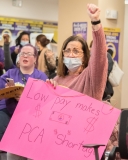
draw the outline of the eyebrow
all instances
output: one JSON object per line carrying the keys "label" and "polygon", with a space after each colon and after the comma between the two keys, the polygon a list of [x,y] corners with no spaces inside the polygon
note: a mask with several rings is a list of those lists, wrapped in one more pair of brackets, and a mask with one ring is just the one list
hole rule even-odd
{"label": "eyebrow", "polygon": [[[73,49],[80,50],[82,49],[77,48],[73,48]],[[69,49],[71,48],[66,48],[66,50]]]}

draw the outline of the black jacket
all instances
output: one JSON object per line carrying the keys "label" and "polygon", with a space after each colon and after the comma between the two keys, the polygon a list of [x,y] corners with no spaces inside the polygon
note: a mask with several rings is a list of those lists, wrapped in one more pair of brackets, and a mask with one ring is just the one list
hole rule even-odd
{"label": "black jacket", "polygon": [[103,97],[102,99],[105,100],[107,100],[109,96],[112,97],[114,93],[114,92],[113,88],[111,84],[108,80],[109,75],[112,70],[113,66],[114,63],[112,58],[110,54],[108,53],[107,52],[108,64],[108,72],[106,85]]}

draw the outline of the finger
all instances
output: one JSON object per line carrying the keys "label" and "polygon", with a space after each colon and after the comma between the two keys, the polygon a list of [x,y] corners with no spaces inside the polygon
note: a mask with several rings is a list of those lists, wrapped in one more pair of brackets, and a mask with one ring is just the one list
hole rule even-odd
{"label": "finger", "polygon": [[54,90],[56,87],[56,81],[53,81]]}
{"label": "finger", "polygon": [[87,8],[89,9],[90,8],[90,4],[87,4]]}
{"label": "finger", "polygon": [[91,13],[93,13],[93,14],[99,9],[96,5],[92,4],[90,6]]}
{"label": "finger", "polygon": [[52,82],[53,84],[52,79],[46,79],[46,82],[50,84],[52,84]]}
{"label": "finger", "polygon": [[87,4],[87,11],[91,10],[90,9],[90,4]]}
{"label": "finger", "polygon": [[9,87],[7,83],[5,84],[5,88],[8,88]]}
{"label": "finger", "polygon": [[56,88],[57,84],[55,80],[54,83],[54,88]]}
{"label": "finger", "polygon": [[51,85],[54,86],[54,82],[53,79],[50,79]]}
{"label": "finger", "polygon": [[47,81],[45,82],[50,83],[50,80],[48,79],[45,80]]}

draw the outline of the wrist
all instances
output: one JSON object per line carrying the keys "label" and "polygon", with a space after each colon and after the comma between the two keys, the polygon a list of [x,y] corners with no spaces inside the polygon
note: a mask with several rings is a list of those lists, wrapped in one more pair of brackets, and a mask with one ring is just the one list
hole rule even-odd
{"label": "wrist", "polygon": [[91,18],[92,23],[94,21],[99,21],[101,19],[99,17],[95,18],[97,17],[95,17]]}
{"label": "wrist", "polygon": [[100,24],[102,22],[99,20],[95,21],[91,21],[91,24],[94,25]]}

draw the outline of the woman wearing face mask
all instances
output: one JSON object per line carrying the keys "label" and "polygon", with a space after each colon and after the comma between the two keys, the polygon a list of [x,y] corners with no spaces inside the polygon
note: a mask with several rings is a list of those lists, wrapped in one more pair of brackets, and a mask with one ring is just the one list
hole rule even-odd
{"label": "woman wearing face mask", "polygon": [[42,35],[38,35],[36,38],[36,47],[37,47],[39,51],[38,52],[39,57],[38,58],[38,66],[37,68],[41,71],[45,72],[48,77],[49,77],[54,74],[55,74],[56,66],[55,56],[53,52],[46,47],[50,42],[49,38],[48,40],[46,36],[41,34]]}
{"label": "woman wearing face mask", "polygon": [[24,31],[22,32],[21,32],[19,36],[16,40],[16,46],[14,52],[11,53],[11,57],[14,65],[16,65],[16,61],[17,55],[18,54],[20,49],[27,44],[31,43],[30,42],[29,33]]}
{"label": "woman wearing face mask", "polygon": [[61,51],[59,58],[58,72],[58,76],[54,78],[54,79],[53,83],[55,81],[60,85],[65,86],[69,88],[87,95],[99,100],[102,100],[103,94],[105,88],[107,76],[107,69],[108,65],[107,60],[107,52],[105,39],[104,32],[100,23],[100,17],[99,19],[100,13],[100,9],[96,6],[92,4],[88,4],[87,8],[88,14],[91,20],[92,26],[93,32],[92,30],[93,38],[93,44],[91,52],[92,52],[92,56],[90,58],[90,56],[88,47],[84,40],[81,37],[77,36],[72,36],[67,39],[66,40],[63,45]]}
{"label": "woman wearing face mask", "polygon": [[24,31],[22,32],[21,32],[19,36],[16,40],[15,43],[16,41],[16,46],[14,52],[11,53],[11,57],[13,61],[14,65],[16,65],[16,61],[17,55],[18,54],[20,49],[24,46],[30,43],[29,33]]}

